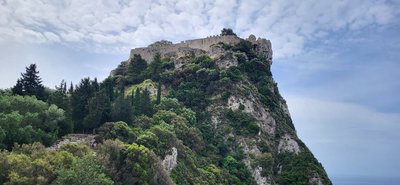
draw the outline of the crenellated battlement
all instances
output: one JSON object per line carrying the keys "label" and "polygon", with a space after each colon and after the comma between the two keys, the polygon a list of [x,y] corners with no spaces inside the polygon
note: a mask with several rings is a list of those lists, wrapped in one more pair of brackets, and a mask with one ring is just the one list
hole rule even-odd
{"label": "crenellated battlement", "polygon": [[[188,52],[192,53],[196,55],[208,54],[210,57],[215,58],[223,55],[224,51],[212,46],[221,42],[230,45],[236,45],[244,39],[238,37],[234,35],[226,35],[222,36],[218,35],[213,35],[205,38],[189,40],[183,41],[179,43],[173,44],[163,41],[153,44],[148,47],[136,48],[131,50],[128,60],[122,62],[120,66],[122,66],[114,70],[110,74],[110,76],[123,74],[124,68],[133,57],[136,54],[138,54],[149,63],[152,62],[153,58],[156,53],[160,53],[164,57],[171,57],[175,58],[175,67],[182,65],[182,61],[177,59],[181,56],[185,56]],[[269,40],[262,38],[257,39],[254,35],[250,35],[246,40],[253,44],[253,50],[260,55],[264,56],[266,60],[272,63],[272,50],[271,43]]]}
{"label": "crenellated battlement", "polygon": [[236,36],[232,35],[218,36],[220,35],[213,35],[215,36],[211,36],[204,38],[200,39],[196,39],[183,41],[179,43],[169,45],[158,47],[150,47],[136,48],[131,50],[130,55],[130,59],[131,57],[132,59],[135,54],[140,54],[142,58],[149,62],[151,61],[155,53],[158,52],[162,54],[164,54],[172,52],[177,52],[181,49],[190,48],[203,50],[207,52],[210,50],[210,46],[217,43],[222,42],[228,44],[235,44],[239,42],[240,42],[240,38]]}

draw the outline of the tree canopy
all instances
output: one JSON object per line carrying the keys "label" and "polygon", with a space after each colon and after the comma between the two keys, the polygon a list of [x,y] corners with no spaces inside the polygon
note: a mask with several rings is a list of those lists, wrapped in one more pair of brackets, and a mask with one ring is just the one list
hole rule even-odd
{"label": "tree canopy", "polygon": [[32,64],[28,67],[26,67],[26,71],[25,73],[21,73],[21,78],[18,79],[16,84],[12,89],[13,94],[20,95],[26,95],[30,96],[32,95],[41,100],[45,100],[46,98],[44,87],[42,84],[42,81],[36,68],[37,68],[36,64]]}
{"label": "tree canopy", "polygon": [[236,35],[231,28],[223,28],[221,31],[221,36],[229,35],[233,35],[236,36]]}

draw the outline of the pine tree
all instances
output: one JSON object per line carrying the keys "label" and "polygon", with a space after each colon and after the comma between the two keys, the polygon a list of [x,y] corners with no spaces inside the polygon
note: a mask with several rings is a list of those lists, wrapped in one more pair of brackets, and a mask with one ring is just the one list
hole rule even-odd
{"label": "pine tree", "polygon": [[44,86],[40,83],[42,83],[42,81],[38,74],[39,74],[39,71],[36,70],[36,64],[31,64],[30,66],[26,68],[26,72],[23,74],[21,74],[23,80],[22,80],[24,88],[24,94],[27,95],[34,95],[39,99],[44,100]]}
{"label": "pine tree", "polygon": [[140,55],[134,55],[134,56],[128,63],[128,64],[125,74],[126,72],[127,81],[132,84],[135,84],[140,83],[144,80],[144,76],[147,65],[146,61],[143,59],[142,59]]}
{"label": "pine tree", "polygon": [[17,84],[12,88],[13,94],[33,96],[32,95],[41,100],[45,100],[46,99],[46,95],[44,90],[44,86],[42,85],[42,81],[39,75],[39,71],[36,70],[36,64],[32,64],[28,67],[26,67],[26,71],[25,73],[21,73],[21,78],[17,80]]}
{"label": "pine tree", "polygon": [[153,58],[153,60],[150,64],[149,66],[149,70],[150,74],[149,74],[151,79],[158,82],[160,78],[160,75],[162,68],[161,56],[160,53],[156,53]]}
{"label": "pine tree", "polygon": [[11,88],[13,94],[16,95],[24,95],[23,88],[23,84],[22,79],[18,79],[16,84],[15,86]]}

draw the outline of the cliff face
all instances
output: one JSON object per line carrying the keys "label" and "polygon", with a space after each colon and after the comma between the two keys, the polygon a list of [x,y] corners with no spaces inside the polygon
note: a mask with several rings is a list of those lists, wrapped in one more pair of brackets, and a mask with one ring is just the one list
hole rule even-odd
{"label": "cliff face", "polygon": [[[208,147],[207,152],[202,152],[192,149],[196,154],[206,158],[205,166],[212,164],[224,168],[227,161],[233,158],[245,166],[252,178],[248,183],[261,185],[274,184],[304,184],[327,185],[331,183],[321,164],[315,158],[310,151],[298,137],[285,101],[280,95],[270,70],[272,63],[272,51],[270,41],[252,35],[246,39],[242,39],[235,36],[220,36],[188,41],[176,44],[153,48],[138,48],[131,51],[130,60],[136,54],[141,55],[150,64],[153,56],[158,52],[170,64],[174,65],[162,72],[160,81],[164,96],[176,98],[187,107],[195,111],[198,123],[193,126],[201,132],[202,139]],[[179,166],[180,162],[184,160],[181,153],[182,147],[173,146],[171,154],[160,158],[165,158],[166,167],[177,184],[181,184],[177,179],[182,178]],[[113,71],[112,75],[118,78],[122,78],[128,62],[133,62],[129,60]],[[170,155],[175,156],[172,161]]]}

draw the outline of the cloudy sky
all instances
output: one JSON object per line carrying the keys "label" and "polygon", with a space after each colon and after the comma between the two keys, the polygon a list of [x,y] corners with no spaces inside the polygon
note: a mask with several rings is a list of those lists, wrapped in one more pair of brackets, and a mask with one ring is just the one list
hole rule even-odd
{"label": "cloudy sky", "polygon": [[237,0],[163,0],[159,1],[117,0],[90,1],[80,0],[36,0],[22,1],[0,0],[0,88],[11,87],[27,65],[33,62],[37,64],[45,85],[53,87],[63,79],[76,83],[82,78],[88,76],[104,79],[114,67],[127,58],[131,48],[146,46],[155,41],[163,39],[175,42],[219,34],[222,27],[231,27],[240,37],[246,37],[251,33],[271,40],[274,52],[273,74],[282,94],[286,98],[300,137],[309,147],[324,166],[331,177],[344,176],[355,176],[400,177],[400,141],[400,100],[398,96],[400,89],[400,36],[400,1],[368,0],[339,0],[327,1],[307,0],[303,1]]}

